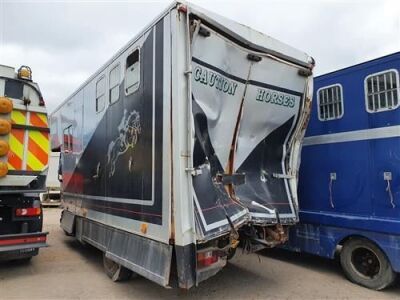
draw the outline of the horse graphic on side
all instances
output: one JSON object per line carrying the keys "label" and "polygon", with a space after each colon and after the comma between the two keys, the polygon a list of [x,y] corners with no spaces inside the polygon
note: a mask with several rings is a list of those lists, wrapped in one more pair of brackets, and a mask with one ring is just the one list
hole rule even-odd
{"label": "horse graphic on side", "polygon": [[[107,164],[110,166],[109,177],[113,176],[115,172],[115,166],[117,161],[120,156],[124,154],[130,149],[134,149],[137,143],[140,132],[141,134],[140,115],[138,111],[134,110],[128,114],[127,110],[125,108],[123,117],[118,127],[119,135],[115,140],[111,141],[108,147],[107,158]],[[134,160],[130,157],[128,167],[130,172]]]}

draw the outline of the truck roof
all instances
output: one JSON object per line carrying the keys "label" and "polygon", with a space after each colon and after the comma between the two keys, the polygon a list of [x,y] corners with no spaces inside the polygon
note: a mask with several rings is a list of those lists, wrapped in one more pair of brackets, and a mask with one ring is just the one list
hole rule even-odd
{"label": "truck roof", "polygon": [[377,64],[380,64],[385,61],[389,61],[398,57],[400,58],[400,51],[392,53],[373,59],[369,60],[353,65],[339,69],[330,72],[314,77],[314,80],[318,81],[329,77],[333,77],[344,74],[344,73],[351,72],[363,67],[370,66]]}

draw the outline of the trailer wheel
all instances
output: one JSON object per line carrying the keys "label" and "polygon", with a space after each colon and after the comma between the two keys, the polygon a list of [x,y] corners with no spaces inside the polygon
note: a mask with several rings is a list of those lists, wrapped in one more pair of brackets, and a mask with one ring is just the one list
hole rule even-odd
{"label": "trailer wheel", "polygon": [[369,240],[361,238],[353,238],[344,243],[340,256],[341,265],[347,278],[351,281],[362,286],[375,290],[381,290],[393,283],[396,277],[396,274],[393,270],[389,261],[386,256],[380,248]]}
{"label": "trailer wheel", "polygon": [[103,253],[103,263],[105,271],[107,275],[112,281],[117,282],[127,280],[132,276],[132,271],[124,267],[110,259],[106,257],[105,253]]}

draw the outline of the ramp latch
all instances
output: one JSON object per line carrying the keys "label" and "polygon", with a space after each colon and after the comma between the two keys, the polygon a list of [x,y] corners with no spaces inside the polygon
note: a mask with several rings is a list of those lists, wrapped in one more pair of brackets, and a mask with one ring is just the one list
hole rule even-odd
{"label": "ramp latch", "polygon": [[201,169],[193,168],[185,168],[185,171],[189,173],[193,176],[197,176],[202,174],[202,170]]}
{"label": "ramp latch", "polygon": [[284,174],[277,173],[273,173],[272,175],[274,178],[283,179],[292,179],[296,177],[294,175]]}
{"label": "ramp latch", "polygon": [[200,35],[204,37],[209,37],[210,35],[210,31],[205,28],[202,26],[200,26],[198,33]]}
{"label": "ramp latch", "polygon": [[243,173],[236,173],[232,174],[217,174],[216,176],[216,180],[224,185],[228,185],[232,184],[236,186],[240,185],[245,183],[245,174]]}
{"label": "ramp latch", "polygon": [[258,62],[262,60],[261,56],[256,55],[251,53],[250,52],[247,56],[247,59],[251,61]]}

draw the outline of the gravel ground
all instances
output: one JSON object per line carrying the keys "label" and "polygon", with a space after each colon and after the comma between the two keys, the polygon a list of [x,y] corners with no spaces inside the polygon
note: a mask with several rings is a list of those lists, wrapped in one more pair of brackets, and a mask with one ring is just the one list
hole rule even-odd
{"label": "gravel ground", "polygon": [[165,289],[141,277],[121,283],[113,283],[103,272],[101,252],[89,246],[82,246],[72,238],[64,235],[58,224],[61,210],[57,208],[46,208],[45,213],[45,230],[49,231],[49,247],[41,250],[39,255],[26,264],[10,262],[0,264],[0,299],[129,299],[234,299],[363,299],[400,299],[400,282],[382,292],[371,291],[348,282],[344,277],[337,262],[309,255],[297,254],[275,249],[262,252],[258,255],[246,255],[238,253],[228,266],[215,276],[203,283],[199,287],[186,291],[175,289]]}

